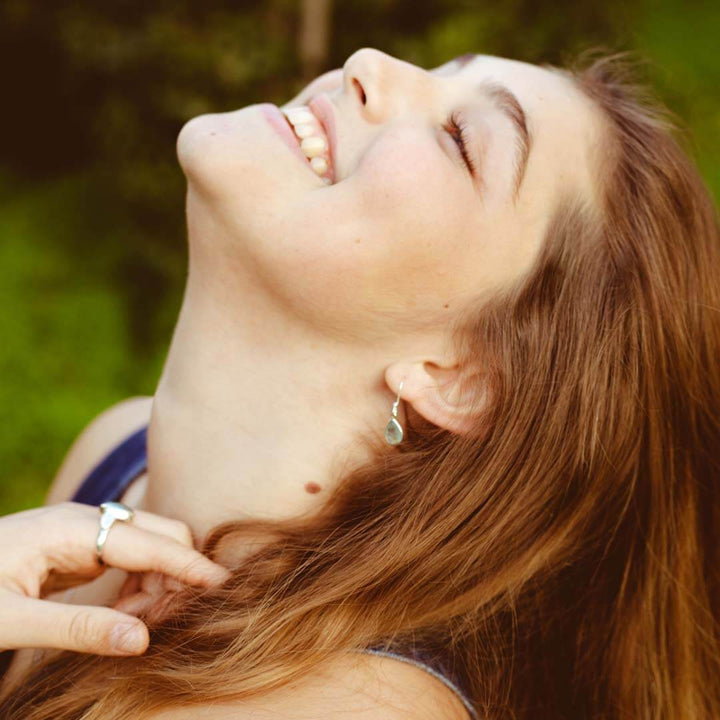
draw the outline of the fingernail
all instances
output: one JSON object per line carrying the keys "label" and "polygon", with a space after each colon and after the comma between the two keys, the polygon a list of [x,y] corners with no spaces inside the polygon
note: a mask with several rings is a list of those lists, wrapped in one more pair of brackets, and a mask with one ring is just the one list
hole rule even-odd
{"label": "fingernail", "polygon": [[138,623],[120,623],[113,628],[111,635],[111,645],[115,651],[127,653],[136,653],[140,652],[144,649],[145,641],[145,634],[143,626]]}

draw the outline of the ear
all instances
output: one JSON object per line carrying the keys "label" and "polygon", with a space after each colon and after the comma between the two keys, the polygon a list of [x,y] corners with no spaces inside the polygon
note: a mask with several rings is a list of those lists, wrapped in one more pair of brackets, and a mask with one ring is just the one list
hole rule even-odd
{"label": "ear", "polygon": [[385,374],[386,382],[396,397],[402,381],[403,385],[400,395],[417,413],[434,425],[458,434],[466,434],[475,429],[484,390],[480,385],[478,373],[471,375],[467,372],[463,372],[453,361],[440,358],[425,359],[395,363],[387,367]]}

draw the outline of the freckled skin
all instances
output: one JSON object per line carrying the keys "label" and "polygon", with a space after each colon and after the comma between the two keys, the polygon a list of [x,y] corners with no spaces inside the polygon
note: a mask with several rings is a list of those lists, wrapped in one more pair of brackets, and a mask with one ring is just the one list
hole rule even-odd
{"label": "freckled skin", "polygon": [[321,486],[316,483],[312,482],[308,482],[305,486],[305,490],[309,493],[313,494],[317,493],[321,491]]}

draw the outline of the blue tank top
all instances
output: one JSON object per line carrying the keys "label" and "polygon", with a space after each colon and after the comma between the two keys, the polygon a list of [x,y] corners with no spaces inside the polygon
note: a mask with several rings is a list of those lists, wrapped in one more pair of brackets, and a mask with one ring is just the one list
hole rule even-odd
{"label": "blue tank top", "polygon": [[[72,498],[73,501],[96,506],[107,501],[118,501],[132,482],[147,469],[147,425],[129,436],[103,457],[84,480]],[[439,680],[455,693],[462,702],[473,720],[478,720],[478,716],[467,696],[459,686],[456,679],[441,659],[417,649],[390,650],[381,645],[368,648],[357,649],[357,651],[396,659],[411,664],[424,670]]]}

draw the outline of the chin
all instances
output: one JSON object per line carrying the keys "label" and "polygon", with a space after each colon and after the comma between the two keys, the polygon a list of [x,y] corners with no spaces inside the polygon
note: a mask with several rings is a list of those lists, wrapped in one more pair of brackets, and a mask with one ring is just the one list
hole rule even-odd
{"label": "chin", "polygon": [[189,182],[207,191],[214,189],[220,191],[223,186],[230,186],[253,173],[258,173],[260,149],[257,141],[260,130],[250,106],[240,110],[224,113],[210,113],[194,117],[185,123],[177,137],[176,150],[179,163]]}
{"label": "chin", "polygon": [[191,119],[182,127],[176,142],[177,157],[182,170],[193,189],[202,195],[233,204],[237,209],[266,197],[271,203],[279,198],[279,177],[283,187],[301,189],[318,186],[316,178],[308,169],[303,167],[275,135],[255,104],[233,112],[204,114]]}

